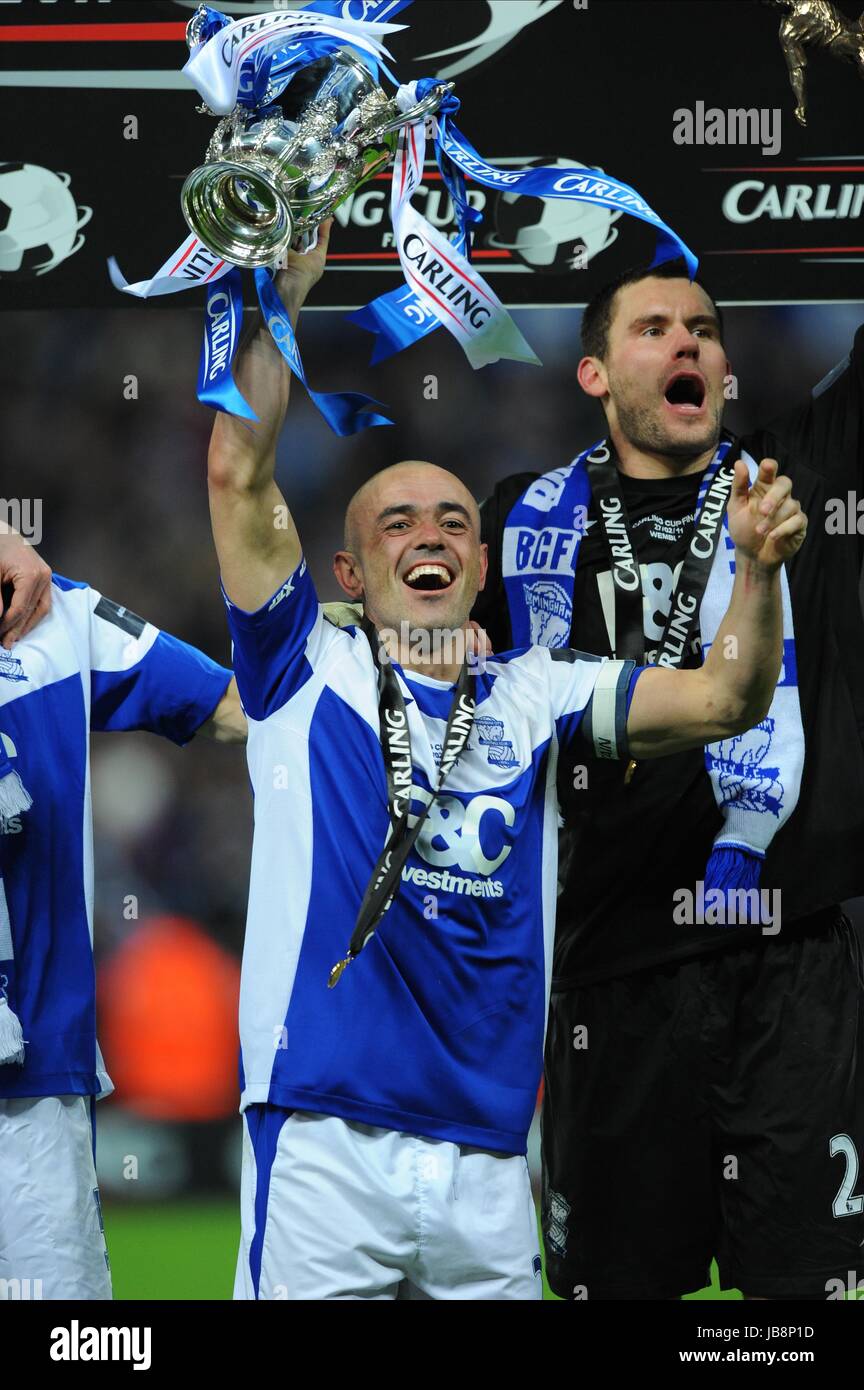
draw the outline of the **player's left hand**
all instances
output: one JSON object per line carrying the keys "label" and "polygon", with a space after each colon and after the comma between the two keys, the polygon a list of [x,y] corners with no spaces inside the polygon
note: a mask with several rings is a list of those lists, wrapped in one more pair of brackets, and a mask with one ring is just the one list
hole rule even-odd
{"label": "player's left hand", "polygon": [[0,644],[9,651],[14,643],[31,631],[50,610],[52,593],[51,579],[52,571],[28,542],[16,532],[6,529],[0,533]]}
{"label": "player's left hand", "polygon": [[762,459],[755,482],[750,486],[747,465],[740,459],[735,462],[735,474],[727,511],[730,535],[737,549],[768,569],[777,569],[799,550],[806,536],[807,520],[798,501],[792,497],[792,484],[788,476],[778,476],[779,466],[775,459]]}
{"label": "player's left hand", "polygon": [[333,219],[328,217],[318,225],[317,243],[314,249],[304,254],[293,251],[287,253],[285,267],[277,272],[275,282],[277,290],[284,303],[295,302],[302,305],[311,290],[323,274],[325,265]]}

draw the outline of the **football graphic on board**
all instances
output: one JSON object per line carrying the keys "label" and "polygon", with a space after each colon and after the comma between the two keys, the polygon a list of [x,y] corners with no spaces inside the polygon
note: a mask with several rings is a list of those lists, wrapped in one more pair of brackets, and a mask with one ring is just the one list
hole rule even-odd
{"label": "football graphic on board", "polygon": [[[619,233],[612,225],[623,214],[598,205],[532,197],[509,192],[498,195],[493,209],[494,231],[488,238],[488,246],[512,250],[516,258],[533,269],[558,274],[586,267],[595,256],[612,244]],[[582,169],[588,167],[571,159],[539,157],[519,162],[519,168],[544,167],[567,169]],[[603,173],[599,168],[591,173]]]}
{"label": "football graphic on board", "polygon": [[80,229],[91,219],[92,209],[78,206],[70,189],[70,176],[27,163],[3,162],[0,166],[0,276],[26,278],[47,273],[79,250],[85,242]]}

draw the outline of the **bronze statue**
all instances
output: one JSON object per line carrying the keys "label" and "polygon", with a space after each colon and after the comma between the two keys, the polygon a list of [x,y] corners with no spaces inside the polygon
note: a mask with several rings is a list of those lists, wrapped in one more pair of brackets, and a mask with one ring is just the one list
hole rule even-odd
{"label": "bronze statue", "polygon": [[779,35],[796,101],[795,115],[801,126],[806,126],[806,93],[805,89],[806,47],[823,48],[836,58],[852,62],[856,65],[860,76],[864,77],[864,13],[855,21],[848,19],[828,0],[767,0],[768,3],[787,12],[781,21]]}

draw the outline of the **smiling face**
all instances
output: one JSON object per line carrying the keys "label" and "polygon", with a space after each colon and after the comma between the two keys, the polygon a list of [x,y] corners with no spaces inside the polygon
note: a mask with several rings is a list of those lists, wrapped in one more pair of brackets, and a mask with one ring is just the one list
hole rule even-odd
{"label": "smiling face", "polygon": [[362,598],[367,615],[377,628],[397,629],[406,621],[411,628],[454,630],[464,626],[486,574],[486,547],[481,545],[478,505],[463,484],[452,474],[429,463],[409,462],[390,467],[369,480],[353,498],[346,514],[346,547],[336,555],[333,568],[342,587],[354,601]]}
{"label": "smiling face", "polygon": [[580,380],[586,390],[602,399],[613,435],[617,432],[637,450],[680,459],[693,459],[717,447],[724,403],[724,379],[729,369],[713,304],[702,288],[684,278],[669,279],[651,276],[622,288],[615,297],[605,359],[589,358],[580,363]]}

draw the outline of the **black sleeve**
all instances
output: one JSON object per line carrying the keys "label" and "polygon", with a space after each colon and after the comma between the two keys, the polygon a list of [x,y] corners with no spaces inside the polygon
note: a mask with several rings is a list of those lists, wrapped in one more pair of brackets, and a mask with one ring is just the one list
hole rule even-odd
{"label": "black sleeve", "polygon": [[502,572],[502,552],[504,531],[509,514],[518,499],[531,483],[541,475],[537,473],[524,473],[508,476],[496,485],[492,493],[480,504],[481,540],[488,546],[488,569],[485,587],[478,595],[471,615],[488,633],[494,652],[510,651],[513,644],[511,623]]}
{"label": "black sleeve", "polygon": [[762,457],[777,457],[782,471],[794,476],[796,469],[807,468],[822,476],[831,488],[842,494],[849,490],[860,493],[864,487],[864,328],[864,324],[857,330],[850,354],[814,387],[809,398],[743,440],[742,444],[757,462]]}

